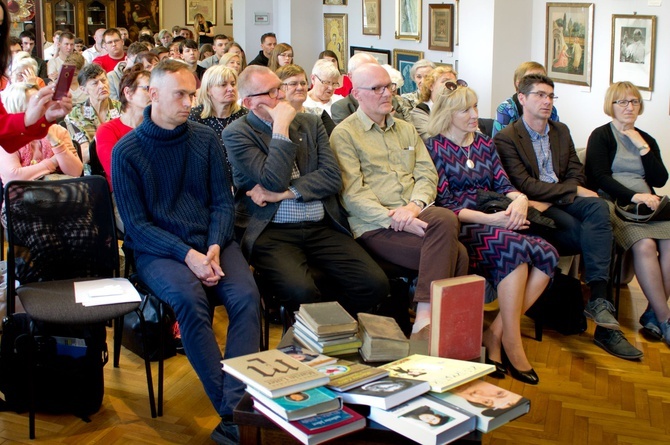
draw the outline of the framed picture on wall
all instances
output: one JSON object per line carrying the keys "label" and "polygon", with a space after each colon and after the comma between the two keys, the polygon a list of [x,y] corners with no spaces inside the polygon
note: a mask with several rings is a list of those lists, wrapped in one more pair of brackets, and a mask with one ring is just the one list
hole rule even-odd
{"label": "framed picture on wall", "polygon": [[591,86],[592,63],[594,3],[547,3],[545,68],[546,66],[548,76],[557,82],[587,86]]}
{"label": "framed picture on wall", "polygon": [[356,47],[352,46],[350,49],[350,56],[363,52],[367,53],[373,56],[381,64],[390,64],[391,60],[391,51],[382,49],[361,47]]}
{"label": "framed picture on wall", "polygon": [[162,5],[162,1],[154,0],[117,0],[116,4],[117,18],[116,22],[118,27],[125,27],[129,32],[132,38],[136,39],[141,28],[146,27],[157,33],[160,28],[160,14]]}
{"label": "framed picture on wall", "polygon": [[429,4],[429,49],[434,50],[438,50],[452,52],[454,51],[454,6],[450,4]]}
{"label": "framed picture on wall", "polygon": [[362,4],[363,22],[363,35],[372,35],[381,36],[381,0],[363,0]]}
{"label": "framed picture on wall", "polygon": [[621,81],[630,81],[641,90],[652,91],[654,82],[654,72],[656,29],[656,16],[626,15],[612,15],[611,69],[610,83]]}
{"label": "framed picture on wall", "polygon": [[347,37],[348,33],[347,26],[347,14],[324,14],[324,35],[325,49],[333,51],[337,55],[341,72],[345,72],[344,69],[347,65]]}
{"label": "framed picture on wall", "polygon": [[325,5],[347,5],[347,0],[324,0],[323,3]]}
{"label": "framed picture on wall", "polygon": [[216,25],[216,0],[187,0],[186,5],[186,25],[194,25],[194,16],[199,13],[203,15],[206,21],[212,22],[212,25]]}
{"label": "framed picture on wall", "polygon": [[415,62],[416,62],[424,57],[424,53],[419,51],[414,51],[399,49],[393,49],[393,66],[401,73],[404,82],[403,85],[400,89],[400,94],[416,91],[417,87],[410,74],[411,69]]}
{"label": "framed picture on wall", "polygon": [[396,0],[396,25],[395,38],[400,39],[421,41],[422,11],[422,0]]}
{"label": "framed picture on wall", "polygon": [[229,26],[233,25],[233,0],[224,0],[224,25],[228,25]]}

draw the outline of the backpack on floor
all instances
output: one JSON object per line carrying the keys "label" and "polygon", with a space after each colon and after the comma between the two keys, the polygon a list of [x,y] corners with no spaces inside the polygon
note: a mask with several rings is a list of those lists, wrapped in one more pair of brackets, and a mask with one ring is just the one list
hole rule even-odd
{"label": "backpack on floor", "polygon": [[52,325],[32,322],[26,314],[18,313],[6,317],[3,321],[3,334],[0,343],[0,388],[5,398],[4,409],[19,412],[29,411],[31,363],[35,364],[33,381],[36,411],[58,414],[71,413],[88,421],[88,416],[98,411],[102,403],[104,392],[104,379],[103,368],[108,360],[105,323],[82,326]]}

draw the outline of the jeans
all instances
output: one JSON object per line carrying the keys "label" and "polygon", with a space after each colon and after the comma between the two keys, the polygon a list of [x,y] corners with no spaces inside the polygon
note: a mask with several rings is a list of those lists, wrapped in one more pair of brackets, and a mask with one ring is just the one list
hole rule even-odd
{"label": "jeans", "polygon": [[[209,288],[204,286],[183,261],[137,253],[136,262],[139,276],[160,299],[170,305],[175,313],[180,329],[185,352],[204,387],[206,393],[219,415],[230,415],[244,393],[244,384],[231,376],[225,375],[220,360],[258,352],[260,340],[260,297],[252,275],[237,243],[231,242],[221,250],[220,263],[225,274],[216,286]],[[210,297],[214,304],[224,304],[229,320],[225,351],[223,357],[213,330],[210,315]]]}

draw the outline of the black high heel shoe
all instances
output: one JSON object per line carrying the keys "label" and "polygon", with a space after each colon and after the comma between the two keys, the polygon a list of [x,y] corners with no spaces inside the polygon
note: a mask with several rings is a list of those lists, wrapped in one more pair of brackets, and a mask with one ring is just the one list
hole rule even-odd
{"label": "black high heel shoe", "polygon": [[528,384],[533,385],[537,385],[539,382],[539,377],[536,373],[533,368],[527,371],[521,371],[515,368],[507,356],[503,347],[501,350],[502,359],[504,363],[509,371],[511,376],[515,379]]}
{"label": "black high heel shoe", "polygon": [[487,351],[485,354],[485,363],[490,364],[495,366],[495,371],[487,375],[498,379],[503,379],[507,373],[507,369],[503,363],[494,361],[490,359]]}

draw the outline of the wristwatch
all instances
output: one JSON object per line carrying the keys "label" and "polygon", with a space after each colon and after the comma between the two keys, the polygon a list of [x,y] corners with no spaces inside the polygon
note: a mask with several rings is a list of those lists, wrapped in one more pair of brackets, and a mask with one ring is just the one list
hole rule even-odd
{"label": "wristwatch", "polygon": [[415,204],[416,205],[422,210],[424,209],[426,204],[422,201],[417,199],[413,200],[410,201],[410,202]]}

